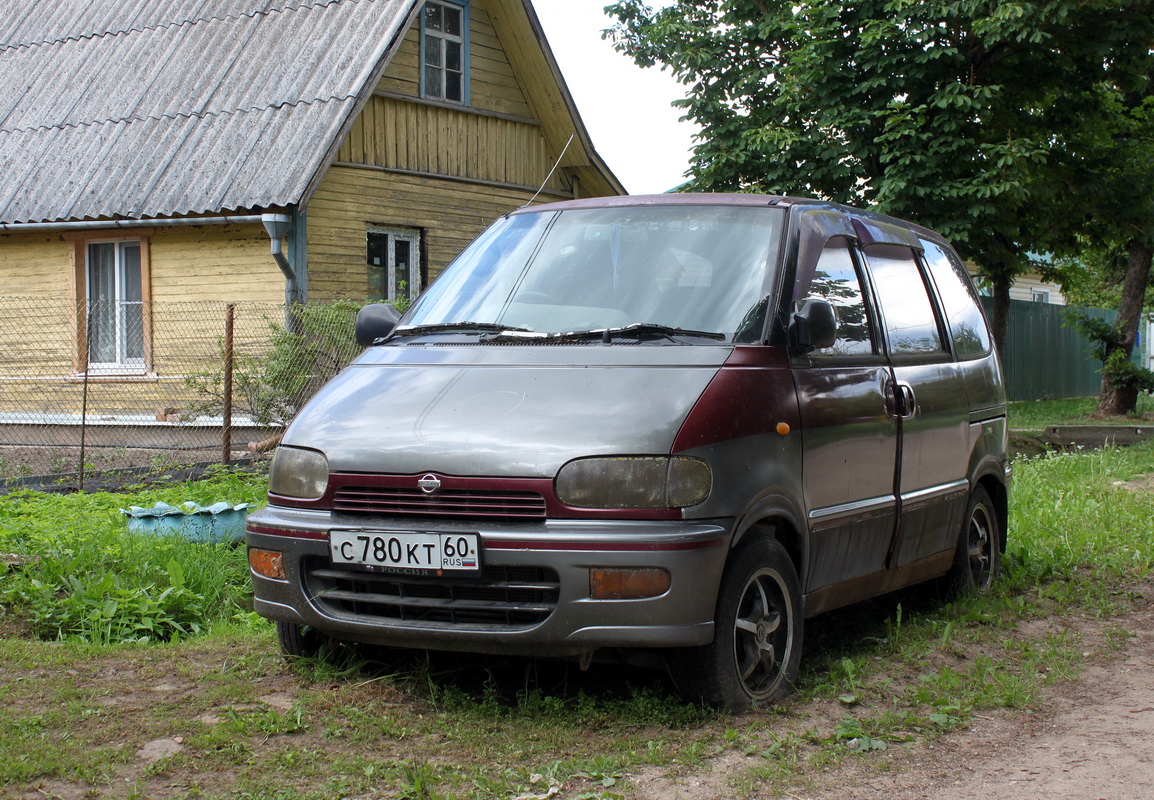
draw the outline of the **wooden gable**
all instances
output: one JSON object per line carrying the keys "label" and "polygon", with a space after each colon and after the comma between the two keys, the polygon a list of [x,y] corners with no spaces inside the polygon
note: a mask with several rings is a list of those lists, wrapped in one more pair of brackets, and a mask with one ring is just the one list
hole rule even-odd
{"label": "wooden gable", "polygon": [[314,300],[335,296],[363,297],[366,285],[365,232],[376,229],[412,230],[421,240],[422,283],[428,283],[472,239],[500,215],[528,203],[625,192],[596,155],[551,56],[529,0],[468,0],[469,87],[467,105],[421,98],[420,17],[414,18],[368,101],[339,149],[334,164],[309,203],[309,292]]}

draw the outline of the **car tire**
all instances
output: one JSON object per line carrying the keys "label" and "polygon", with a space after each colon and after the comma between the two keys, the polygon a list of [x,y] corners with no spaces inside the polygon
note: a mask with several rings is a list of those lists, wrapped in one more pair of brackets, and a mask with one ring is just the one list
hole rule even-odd
{"label": "car tire", "polygon": [[971,495],[957,543],[953,564],[947,578],[948,589],[955,595],[968,595],[983,594],[990,589],[1000,574],[1001,542],[997,511],[989,494],[983,487],[976,487]]}
{"label": "car tire", "polygon": [[724,572],[716,605],[714,639],[710,645],[683,649],[670,667],[678,688],[688,699],[731,711],[745,711],[775,702],[791,692],[800,662],[803,628],[800,585],[794,565],[784,548],[774,539],[758,539],[739,547],[732,555]]}
{"label": "car tire", "polygon": [[329,643],[328,637],[309,626],[281,621],[276,621],[275,625],[277,638],[282,654],[289,658],[314,658],[319,656]]}

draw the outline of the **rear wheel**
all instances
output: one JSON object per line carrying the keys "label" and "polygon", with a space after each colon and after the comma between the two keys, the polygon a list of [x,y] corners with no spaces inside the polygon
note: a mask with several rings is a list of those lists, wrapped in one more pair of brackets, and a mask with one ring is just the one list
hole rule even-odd
{"label": "rear wheel", "polygon": [[723,576],[715,613],[715,634],[712,644],[682,651],[673,671],[680,690],[690,699],[737,712],[759,707],[784,697],[790,690],[800,662],[803,625],[800,586],[793,564],[783,547],[776,541],[764,539],[748,543],[734,552]]}
{"label": "rear wheel", "polygon": [[948,577],[950,588],[957,594],[980,594],[989,590],[1000,574],[1001,542],[997,513],[989,494],[983,487],[977,487],[972,494],[967,509],[963,528],[960,533],[952,567]]}

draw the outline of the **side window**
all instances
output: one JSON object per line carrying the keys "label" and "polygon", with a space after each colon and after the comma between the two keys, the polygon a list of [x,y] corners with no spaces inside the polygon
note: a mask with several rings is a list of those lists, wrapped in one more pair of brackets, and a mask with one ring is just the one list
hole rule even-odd
{"label": "side window", "polygon": [[892,355],[925,355],[945,353],[940,331],[924,278],[910,248],[883,245],[867,248],[865,257],[878,294],[881,312]]}
{"label": "side window", "polygon": [[468,6],[452,2],[436,2],[429,0],[425,5],[421,17],[421,97],[468,105]]}
{"label": "side window", "polygon": [[876,352],[874,345],[861,282],[850,250],[844,241],[832,240],[824,249],[818,262],[806,299],[822,299],[833,305],[838,319],[837,339],[832,347],[813,351],[811,357],[826,357],[871,355]]}
{"label": "side window", "polygon": [[368,299],[375,301],[409,301],[421,292],[420,231],[409,229],[382,229],[367,231],[367,253]]}
{"label": "side window", "polygon": [[962,358],[979,356],[989,352],[991,343],[987,326],[976,295],[962,262],[952,250],[945,249],[933,242],[924,241],[924,255],[928,269],[936,286],[956,354]]}

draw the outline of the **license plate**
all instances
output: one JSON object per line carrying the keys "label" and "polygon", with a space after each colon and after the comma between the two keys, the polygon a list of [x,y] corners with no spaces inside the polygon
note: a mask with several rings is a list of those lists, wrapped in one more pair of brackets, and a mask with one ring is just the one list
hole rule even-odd
{"label": "license plate", "polygon": [[380,531],[331,531],[330,536],[330,551],[333,563],[397,569],[473,571],[480,570],[479,535],[470,533],[427,533]]}

